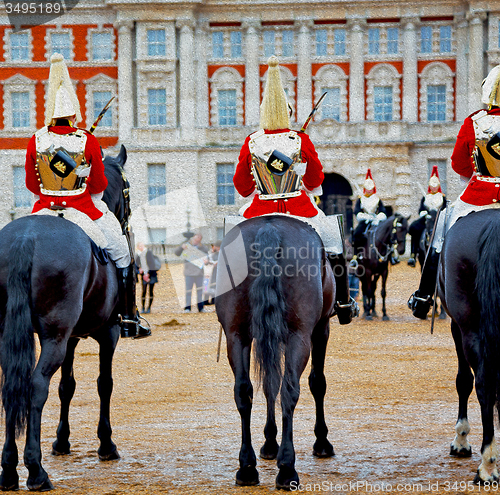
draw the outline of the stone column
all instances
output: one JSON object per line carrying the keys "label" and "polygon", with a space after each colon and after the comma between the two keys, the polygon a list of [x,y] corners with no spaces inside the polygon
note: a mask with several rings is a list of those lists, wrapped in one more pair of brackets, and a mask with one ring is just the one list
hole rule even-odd
{"label": "stone column", "polygon": [[404,27],[402,48],[403,52],[403,88],[402,111],[402,120],[409,122],[418,122],[418,81],[417,58],[417,40],[416,27],[413,18],[402,19],[402,23]]}
{"label": "stone column", "polygon": [[365,91],[364,62],[363,52],[364,46],[363,40],[364,34],[364,21],[358,20],[352,20],[350,23],[350,65],[349,88],[349,120],[352,122],[360,122],[365,120]]}
{"label": "stone column", "polygon": [[468,23],[466,19],[458,19],[456,25],[456,38],[457,44],[456,67],[456,95],[455,99],[456,117],[457,121],[463,121],[470,113],[468,103],[468,62],[467,58],[468,46]]}
{"label": "stone column", "polygon": [[469,38],[468,79],[469,83],[468,100],[468,112],[469,114],[476,110],[482,108],[481,97],[481,84],[484,77],[484,45],[483,22],[486,17],[485,13],[471,13],[468,15],[469,23]]}
{"label": "stone column", "polygon": [[195,45],[196,83],[196,127],[207,128],[209,124],[208,75],[207,68],[207,46],[209,46],[207,36],[207,28],[208,24],[206,22],[196,27],[195,34],[196,41]]}
{"label": "stone column", "polygon": [[242,25],[246,28],[245,53],[246,60],[245,69],[245,126],[254,126],[259,124],[260,109],[260,87],[259,64],[259,39],[258,30],[261,24],[256,20],[246,20]]}
{"label": "stone column", "polygon": [[195,70],[193,52],[194,54],[194,21],[191,19],[176,20],[176,27],[180,30],[179,43],[179,107],[181,138],[185,143],[191,142],[194,137],[195,117],[195,104],[196,100],[195,91]]}
{"label": "stone column", "polygon": [[299,25],[298,48],[298,57],[297,96],[297,122],[301,125],[305,122],[312,109],[312,79],[311,56],[311,45],[310,28],[313,24],[313,20],[302,20],[295,23]]}
{"label": "stone column", "polygon": [[131,140],[131,132],[134,121],[133,84],[133,74],[132,65],[133,61],[132,52],[132,29],[134,25],[133,21],[123,20],[117,22],[118,35],[118,109],[119,141],[123,144]]}

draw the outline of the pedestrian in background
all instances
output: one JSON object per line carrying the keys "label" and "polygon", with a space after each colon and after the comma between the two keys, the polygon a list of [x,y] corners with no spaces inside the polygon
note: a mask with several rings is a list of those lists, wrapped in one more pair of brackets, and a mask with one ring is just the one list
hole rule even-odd
{"label": "pedestrian in background", "polygon": [[[135,260],[140,275],[142,280],[142,293],[141,297],[142,307],[141,313],[150,313],[154,297],[154,287],[158,280],[157,273],[161,266],[161,263],[158,257],[153,254],[145,245],[145,244],[141,242],[137,244],[137,250]],[[149,303],[146,310],[146,300],[148,288],[149,286]]]}

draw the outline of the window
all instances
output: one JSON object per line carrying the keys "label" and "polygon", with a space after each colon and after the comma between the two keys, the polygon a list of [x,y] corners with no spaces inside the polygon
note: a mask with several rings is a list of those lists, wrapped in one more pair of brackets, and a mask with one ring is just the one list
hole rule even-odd
{"label": "window", "polygon": [[234,164],[230,163],[225,164],[217,164],[217,205],[235,205],[235,189],[233,183],[233,178],[235,169]]}
{"label": "window", "polygon": [[427,120],[430,122],[442,122],[446,121],[446,85],[427,85]]}
{"label": "window", "polygon": [[438,166],[438,172],[443,193],[446,194],[447,184],[447,159],[428,159],[428,177],[430,178],[431,173],[434,166]]}
{"label": "window", "polygon": [[346,34],[344,29],[335,29],[334,32],[334,52],[337,56],[346,54],[346,47],[345,43],[346,39]]}
{"label": "window", "polygon": [[323,88],[321,93],[327,92],[326,96],[322,103],[321,114],[323,119],[329,118],[330,119],[334,119],[340,122],[340,87],[335,87],[333,88]]}
{"label": "window", "polygon": [[218,93],[219,124],[221,126],[236,126],[236,90],[219,90]]}
{"label": "window", "polygon": [[[111,91],[93,91],[93,103],[94,107],[93,116],[94,122],[99,115],[102,110],[112,97]],[[99,124],[102,127],[112,127],[112,105],[106,112],[102,118]]]}
{"label": "window", "polygon": [[275,31],[269,31],[269,30],[263,32],[264,48],[264,55],[265,57],[269,57],[273,55],[275,55]]}
{"label": "window", "polygon": [[319,56],[326,56],[327,54],[327,30],[323,29],[316,31],[316,55]]}
{"label": "window", "polygon": [[282,32],[282,56],[287,57],[293,57],[294,55],[294,32],[290,30],[286,30]]}
{"label": "window", "polygon": [[11,33],[10,38],[10,53],[12,61],[21,61],[30,59],[30,42],[28,33]]}
{"label": "window", "polygon": [[148,200],[150,205],[166,205],[166,170],[164,164],[148,164]]}
{"label": "window", "polygon": [[393,101],[393,90],[392,86],[374,86],[374,121],[392,121]]}
{"label": "window", "polygon": [[113,55],[112,36],[110,32],[93,32],[92,35],[92,60],[111,60],[114,58]]}
{"label": "window", "polygon": [[224,49],[223,40],[224,36],[222,31],[217,31],[219,32],[213,32],[212,35],[212,49],[213,57],[216,58],[223,58],[224,56]]}
{"label": "window", "polygon": [[148,229],[149,235],[149,240],[150,244],[164,244],[166,241],[166,229],[158,228],[150,228]]}
{"label": "window", "polygon": [[432,27],[428,26],[424,26],[422,27],[421,28],[421,34],[420,49],[421,53],[431,53],[432,51]]}
{"label": "window", "polygon": [[230,34],[231,53],[231,57],[234,58],[238,58],[242,57],[242,33],[239,31],[232,31]]}
{"label": "window", "polygon": [[148,119],[149,125],[166,125],[166,89],[148,89]]}
{"label": "window", "polygon": [[451,26],[441,26],[440,29],[440,52],[443,53],[450,53],[452,50],[452,38],[451,40],[452,36]]}
{"label": "window", "polygon": [[51,33],[51,46],[52,54],[57,53],[61,54],[65,60],[71,60],[72,45],[70,35],[70,33]]}
{"label": "window", "polygon": [[165,29],[148,29],[147,32],[147,36],[148,56],[165,56],[166,52],[166,46]]}
{"label": "window", "polygon": [[224,237],[224,227],[217,227],[216,230],[216,239],[220,241],[222,241]]}
{"label": "window", "polygon": [[30,127],[30,103],[29,92],[11,92],[12,106],[12,127],[17,128]]}
{"label": "window", "polygon": [[18,166],[13,166],[13,176],[14,198],[14,207],[32,207],[32,202],[33,196],[31,192],[26,188],[25,181],[26,172],[24,167]]}
{"label": "window", "polygon": [[387,31],[387,53],[390,54],[396,54],[398,53],[398,49],[399,29],[397,28],[388,28]]}
{"label": "window", "polygon": [[380,30],[377,28],[370,28],[368,31],[368,52],[370,55],[379,54],[380,52]]}

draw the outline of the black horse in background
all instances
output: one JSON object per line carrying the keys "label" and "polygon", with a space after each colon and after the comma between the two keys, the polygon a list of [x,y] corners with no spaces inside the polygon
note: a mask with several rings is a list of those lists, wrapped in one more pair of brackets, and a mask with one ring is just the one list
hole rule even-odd
{"label": "black horse in background", "polygon": [[378,279],[382,277],[382,286],[381,291],[383,320],[389,320],[386,310],[386,286],[391,256],[403,255],[405,251],[406,237],[408,230],[408,218],[396,213],[380,223],[375,227],[370,227],[365,234],[365,245],[361,246],[363,255],[358,258],[358,266],[356,270],[356,276],[360,279],[363,298],[364,319],[370,320],[377,315],[375,309],[375,295]]}
{"label": "black horse in background", "polygon": [[[2,454],[0,484],[2,491],[19,489],[17,437],[26,429],[24,461],[29,473],[27,485],[30,490],[48,491],[54,487],[41,463],[42,457],[40,442],[42,411],[48,395],[50,379],[58,369],[62,368],[59,389],[61,404],[61,415],[52,454],[59,455],[70,453],[68,414],[70,403],[76,386],[73,374],[73,365],[75,350],[80,338],[93,337],[100,345],[100,372],[98,380],[98,391],[100,399],[100,416],[98,428],[100,443],[98,452],[100,460],[111,460],[120,458],[116,447],[111,439],[110,412],[110,400],[113,386],[112,373],[112,358],[121,332],[117,320],[118,284],[114,262],[102,264],[94,257],[90,239],[79,226],[63,218],[45,215],[33,215],[14,220],[0,231],[0,361],[2,372],[2,400],[5,413],[5,441]],[[128,204],[128,183],[123,174],[126,152],[124,146],[116,158],[106,157],[104,163],[109,185],[104,197],[111,211],[119,215],[119,220],[126,223],[130,211]],[[40,354],[37,363],[35,355],[35,332],[40,342]]]}
{"label": "black horse in background", "polygon": [[481,450],[482,461],[475,477],[475,483],[490,484],[499,480],[496,464],[498,452],[494,434],[494,409],[500,412],[500,245],[500,210],[491,209],[472,213],[458,220],[446,235],[441,255],[438,279],[438,294],[451,320],[451,328],[458,359],[458,373],[456,379],[456,386],[459,399],[458,416],[455,428],[456,436],[451,445],[450,455],[461,457],[471,457],[471,447],[466,439],[470,429],[467,417],[467,403],[475,382],[476,394],[480,404],[483,435]]}
{"label": "black horse in background", "polygon": [[[310,226],[297,219],[284,216],[263,216],[244,221],[227,234],[221,245],[217,275],[217,293],[215,304],[218,318],[226,334],[228,358],[235,377],[234,398],[241,417],[242,439],[236,483],[240,485],[255,485],[259,483],[255,453],[252,445],[250,423],[253,395],[253,388],[250,378],[251,347],[253,341],[256,366],[267,402],[267,420],[264,431],[265,442],[259,453],[263,459],[277,459],[279,471],[276,481],[277,488],[292,489],[298,486],[299,478],[295,468],[295,454],[293,442],[293,417],[300,391],[299,381],[311,354],[310,388],[316,403],[316,423],[314,431],[317,439],[312,453],[320,458],[334,455],[334,450],[327,438],[327,428],[324,415],[324,398],[326,390],[324,364],[329,332],[329,319],[334,314],[335,281],[320,238]],[[277,442],[277,429],[275,415],[275,403],[281,387],[282,433],[281,446]]]}
{"label": "black horse in background", "polygon": [[[436,220],[437,214],[437,210],[432,210],[425,215],[425,227],[420,240],[417,256],[420,266],[422,272],[425,260],[427,252],[429,248]],[[441,304],[441,308],[439,312],[439,319],[446,319],[446,313]]]}

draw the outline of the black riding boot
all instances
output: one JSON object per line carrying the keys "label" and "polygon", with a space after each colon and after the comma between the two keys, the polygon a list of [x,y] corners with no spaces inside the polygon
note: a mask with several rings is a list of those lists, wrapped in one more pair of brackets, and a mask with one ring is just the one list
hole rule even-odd
{"label": "black riding boot", "polygon": [[338,254],[327,253],[327,257],[330,263],[334,275],[336,286],[336,298],[335,307],[338,318],[340,324],[344,325],[350,323],[353,317],[359,316],[359,308],[355,300],[349,295],[348,272],[345,259],[343,254]]}
{"label": "black riding boot", "polygon": [[124,268],[117,268],[118,287],[119,297],[119,312],[121,316],[121,337],[128,337],[141,338],[150,336],[151,332],[150,328],[145,327],[140,324],[140,320],[136,305],[136,287],[133,264]]}
{"label": "black riding boot", "polygon": [[436,285],[438,265],[439,261],[439,253],[436,253],[435,249],[431,248],[424,265],[418,290],[409,297],[408,306],[412,311],[413,315],[418,318],[425,320],[430,309],[433,304],[433,297]]}

